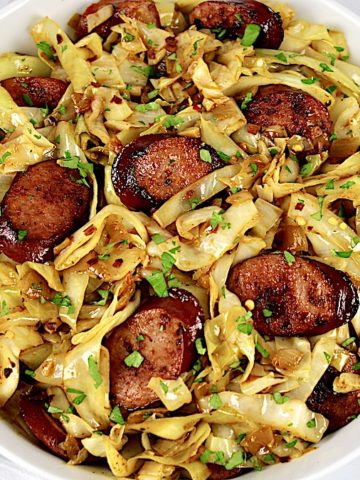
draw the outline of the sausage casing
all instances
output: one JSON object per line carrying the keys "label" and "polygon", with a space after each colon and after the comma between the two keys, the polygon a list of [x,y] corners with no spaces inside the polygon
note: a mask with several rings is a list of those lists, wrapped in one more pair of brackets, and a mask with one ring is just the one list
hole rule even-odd
{"label": "sausage casing", "polygon": [[242,302],[249,299],[255,301],[255,308],[252,312],[255,329],[262,335],[277,336],[306,336],[321,335],[350,321],[357,312],[359,305],[357,291],[349,278],[346,274],[320,262],[297,256],[291,264],[287,262],[283,254],[268,254],[251,258],[236,266],[231,270],[228,282],[229,288],[232,292],[236,293]]}

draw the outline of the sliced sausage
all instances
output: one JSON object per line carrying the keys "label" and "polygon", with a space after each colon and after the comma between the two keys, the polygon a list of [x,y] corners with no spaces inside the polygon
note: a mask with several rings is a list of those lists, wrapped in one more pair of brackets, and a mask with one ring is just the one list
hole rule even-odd
{"label": "sliced sausage", "polygon": [[[189,370],[195,359],[194,341],[201,332],[204,319],[202,310],[197,300],[188,292],[178,289],[172,289],[169,293],[169,297],[163,298],[152,297],[143,304],[132,317],[115,329],[106,342],[110,355],[110,390],[112,403],[128,410],[143,408],[158,400],[156,394],[146,386],[152,377],[160,377],[164,379],[176,379],[181,373]],[[128,366],[123,362],[128,355],[135,351],[139,352],[144,359],[138,368]]]}
{"label": "sliced sausage", "polygon": [[262,335],[277,336],[310,336],[323,334],[348,322],[353,318],[357,311],[359,306],[357,291],[349,278],[346,274],[320,262],[297,256],[290,265],[286,260],[283,253],[258,256],[247,260],[231,269],[228,282],[230,290],[238,295],[242,303],[249,299],[255,301],[255,308],[252,312],[255,329]]}
{"label": "sliced sausage", "polygon": [[313,411],[324,415],[329,421],[329,426],[327,432],[330,433],[339,429],[351,421],[356,416],[360,414],[360,403],[359,405],[360,392],[352,392],[344,394],[334,392],[332,386],[335,379],[338,374],[336,370],[331,367],[330,366],[318,383],[307,401],[307,406]]}
{"label": "sliced sausage", "polygon": [[0,250],[7,256],[20,263],[27,261],[44,262],[53,259],[53,247],[86,222],[91,198],[91,190],[86,186],[76,182],[80,180],[79,171],[61,167],[54,161],[45,161],[29,167],[27,171],[16,175],[1,204],[0,229]]}
{"label": "sliced sausage", "polygon": [[33,399],[26,395],[22,395],[20,398],[20,412],[26,424],[34,436],[53,453],[64,460],[68,460],[67,452],[60,446],[66,439],[66,434],[59,424],[45,411],[44,402],[39,400]]}
{"label": "sliced sausage", "polygon": [[88,35],[88,25],[87,18],[89,14],[94,14],[107,5],[112,5],[114,8],[114,12],[113,16],[94,29],[94,32],[98,33],[102,38],[106,38],[111,32],[111,27],[123,22],[120,17],[122,14],[135,19],[147,24],[154,24],[158,27],[161,27],[159,15],[155,3],[151,0],[101,0],[98,2],[90,5],[81,16],[76,30],[78,39]]}
{"label": "sliced sausage", "polygon": [[224,0],[220,1],[206,1],[195,7],[190,14],[190,23],[195,24],[198,28],[219,29],[225,29],[228,36],[233,37],[243,36],[247,25],[252,24],[258,24],[261,28],[261,32],[255,43],[256,46],[264,48],[278,49],[283,39],[284,33],[281,17],[279,13],[274,11],[266,5],[255,0],[235,0],[227,1]]}
{"label": "sliced sausage", "polygon": [[246,469],[238,467],[233,469],[228,470],[224,467],[220,465],[216,464],[209,463],[207,466],[211,473],[209,479],[212,480],[225,480],[230,479],[241,476],[242,475],[249,472],[249,469]]}
{"label": "sliced sausage", "polygon": [[320,101],[303,91],[283,85],[267,85],[259,88],[257,93],[244,111],[244,114],[249,124],[254,124],[264,129],[272,126],[279,125],[286,129],[289,137],[296,135],[304,137],[313,145],[306,154],[321,152],[329,147],[329,141],[332,129],[332,124],[328,110]]}
{"label": "sliced sausage", "polygon": [[[215,170],[225,165],[212,147],[202,143],[200,139],[185,137],[158,134],[156,135],[148,135],[138,138],[124,147],[115,160],[112,169],[112,179],[116,193],[127,207],[134,209],[149,210],[160,205],[184,188]],[[207,150],[211,158],[210,162],[201,160],[200,155],[202,150]]]}
{"label": "sliced sausage", "polygon": [[66,82],[54,78],[40,77],[14,77],[2,81],[1,84],[9,93],[18,106],[32,106],[40,108],[48,106],[49,108],[54,109],[58,104],[66,90],[67,86]]}

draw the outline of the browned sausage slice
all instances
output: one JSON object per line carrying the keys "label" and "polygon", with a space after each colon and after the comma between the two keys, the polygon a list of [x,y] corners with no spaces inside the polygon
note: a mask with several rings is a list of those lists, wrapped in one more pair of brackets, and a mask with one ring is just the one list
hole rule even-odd
{"label": "browned sausage slice", "polygon": [[[185,137],[157,134],[159,135],[149,135],[138,138],[124,147],[115,160],[112,169],[112,179],[116,193],[127,207],[134,209],[149,210],[160,205],[184,188],[215,170],[225,165],[212,147],[202,143],[200,139]],[[204,149],[209,153],[211,158],[210,162],[201,160],[200,155]]]}
{"label": "browned sausage slice", "polygon": [[27,261],[44,262],[53,259],[53,247],[84,223],[88,214],[91,195],[91,190],[85,185],[76,183],[80,178],[77,170],[60,167],[55,161],[45,161],[32,166],[25,172],[17,174],[3,200],[1,205],[0,228],[0,250],[14,260],[21,263]]}
{"label": "browned sausage slice", "polygon": [[243,0],[217,1],[206,1],[195,7],[190,14],[190,23],[195,24],[198,28],[221,29],[225,29],[224,35],[232,37],[243,36],[247,25],[252,24],[258,24],[261,28],[261,32],[255,43],[256,46],[265,48],[278,49],[283,39],[284,33],[281,16],[278,12],[274,12],[271,8],[255,0]]}
{"label": "browned sausage slice", "polygon": [[20,411],[23,419],[33,435],[53,453],[63,459],[68,461],[68,456],[65,450],[60,445],[66,440],[66,434],[55,420],[45,411],[43,402],[39,400],[33,399],[23,394],[20,398]]}
{"label": "browned sausage slice", "polygon": [[310,336],[323,334],[348,322],[353,318],[357,311],[359,306],[357,291],[349,278],[346,274],[320,262],[296,256],[294,262],[290,264],[285,260],[284,254],[268,254],[251,258],[236,266],[231,270],[228,282],[230,290],[237,294],[242,303],[251,298],[255,303],[255,309],[252,311],[255,329],[262,335],[277,336]]}
{"label": "browned sausage slice", "polygon": [[120,15],[125,15],[147,24],[154,24],[158,27],[160,27],[160,18],[155,3],[151,0],[103,0],[90,5],[81,16],[77,28],[77,37],[82,38],[88,34],[88,26],[87,19],[88,15],[96,13],[98,10],[107,5],[112,5],[114,8],[114,13],[112,17],[97,27],[94,31],[99,34],[102,38],[106,38],[111,32],[111,27],[122,22]]}
{"label": "browned sausage slice", "polygon": [[58,104],[66,90],[67,86],[66,82],[57,79],[44,77],[15,77],[1,81],[1,84],[10,94],[13,99],[18,106],[32,106],[40,108],[48,106],[49,108],[54,109]]}
{"label": "browned sausage slice", "polygon": [[330,433],[339,429],[347,424],[356,416],[360,414],[360,403],[359,405],[360,392],[351,392],[344,394],[334,392],[332,386],[335,379],[338,374],[336,370],[331,367],[330,366],[318,383],[307,401],[307,406],[313,411],[324,415],[329,421],[329,426],[326,432]]}
{"label": "browned sausage slice", "polygon": [[[202,310],[197,300],[188,292],[178,289],[172,289],[167,298],[150,298],[138,309],[136,313],[114,331],[106,342],[110,355],[110,389],[112,402],[128,410],[143,408],[159,400],[154,392],[146,386],[152,377],[160,377],[164,379],[176,379],[183,372],[189,370],[195,358],[194,340],[201,333],[204,317]],[[138,368],[127,366],[124,362],[125,358],[135,351],[140,353],[144,359]]]}
{"label": "browned sausage slice", "polygon": [[228,470],[224,467],[220,465],[216,464],[209,463],[207,466],[211,473],[210,477],[208,478],[211,480],[226,480],[241,476],[242,475],[249,472],[249,469],[246,469],[238,467],[233,469]]}
{"label": "browned sausage slice", "polygon": [[289,136],[298,135],[304,137],[310,141],[313,146],[308,153],[317,153],[329,147],[329,140],[332,129],[332,124],[328,110],[320,101],[303,91],[282,85],[271,85],[260,87],[253,100],[249,103],[244,111],[248,123],[257,125],[264,129],[275,125],[279,125],[285,128]]}

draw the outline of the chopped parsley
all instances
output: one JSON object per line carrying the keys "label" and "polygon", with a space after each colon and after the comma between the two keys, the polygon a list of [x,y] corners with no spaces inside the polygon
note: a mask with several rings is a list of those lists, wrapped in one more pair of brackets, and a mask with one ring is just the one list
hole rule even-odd
{"label": "chopped parsley", "polygon": [[319,65],[321,69],[322,67],[322,72],[333,72],[333,68],[332,70],[326,63],[320,63]]}
{"label": "chopped parsley", "polygon": [[134,351],[126,357],[125,356],[124,362],[126,366],[135,368],[139,368],[143,362],[144,361],[144,357],[142,355],[139,351],[136,350]]}
{"label": "chopped parsley", "polygon": [[241,45],[246,47],[251,46],[254,44],[260,34],[261,30],[260,26],[256,24],[248,24],[245,30],[244,35],[241,41]]}
{"label": "chopped parsley", "polygon": [[331,359],[331,355],[327,352],[324,351],[323,353],[327,363],[330,364]]}
{"label": "chopped parsley", "polygon": [[334,190],[335,186],[334,188],[334,179],[330,179],[326,182],[325,189],[326,190]]}
{"label": "chopped parsley", "polygon": [[321,220],[323,216],[323,207],[325,196],[320,196],[319,198],[318,196],[319,207],[319,211],[311,215],[311,218],[315,219],[313,220],[321,221]]}
{"label": "chopped parsley", "polygon": [[4,299],[1,304],[1,308],[0,315],[1,317],[7,315],[9,313],[6,301]]}
{"label": "chopped parsley", "polygon": [[71,393],[77,395],[77,396],[73,398],[72,403],[76,405],[80,405],[85,399],[87,395],[83,392],[83,391],[71,388],[67,388],[66,392]]}
{"label": "chopped parsley", "polygon": [[352,186],[356,184],[355,183],[354,181],[348,181],[343,184],[339,186],[341,187],[339,188],[344,189],[348,189],[352,187]]}
{"label": "chopped parsley", "polygon": [[284,395],[284,397],[280,392],[276,392],[272,394],[272,397],[276,404],[282,405],[282,404],[286,403],[289,399],[289,397],[288,397]]}
{"label": "chopped parsley", "polygon": [[280,61],[284,63],[288,63],[288,62],[287,58],[283,52],[278,53],[280,54],[275,55],[275,59],[276,58]]}
{"label": "chopped parsley", "polygon": [[266,318],[270,318],[272,315],[272,311],[268,310],[270,309],[264,308],[262,311],[264,317]]}
{"label": "chopped parsley", "polygon": [[176,260],[174,256],[169,252],[163,252],[161,256],[162,266],[163,274],[166,275],[171,272],[172,267],[176,262]]}
{"label": "chopped parsley", "polygon": [[163,126],[166,128],[176,127],[184,123],[184,120],[182,118],[175,115],[168,115],[165,119],[163,123]]}
{"label": "chopped parsley", "polygon": [[264,358],[268,358],[270,355],[268,351],[258,342],[258,337],[256,334],[255,341],[255,345],[256,349]]}
{"label": "chopped parsley", "polygon": [[197,338],[195,342],[195,346],[196,350],[199,355],[205,355],[205,354],[207,350],[203,343],[204,338]]}
{"label": "chopped parsley", "polygon": [[116,405],[112,410],[110,414],[109,419],[114,423],[122,425],[125,425],[125,421],[121,413],[119,406]]}
{"label": "chopped parsley", "polygon": [[100,295],[101,299],[94,303],[96,304],[94,305],[105,306],[110,292],[111,291],[107,290],[98,289],[97,292]]}
{"label": "chopped parsley", "polygon": [[87,180],[88,174],[93,174],[93,164],[87,163],[81,161],[79,156],[72,156],[69,150],[66,150],[64,155],[63,166],[70,169],[77,169],[81,177],[81,179],[75,183],[80,183],[85,185],[89,187]]}
{"label": "chopped parsley", "polygon": [[161,234],[157,233],[157,234],[152,235],[151,239],[155,242],[155,244],[159,245],[160,244],[165,242],[166,240]]}
{"label": "chopped parsley", "polygon": [[309,420],[306,425],[307,425],[307,427],[311,429],[316,427],[316,419],[314,418],[310,420]]}
{"label": "chopped parsley", "polygon": [[288,265],[292,265],[295,261],[295,259],[294,255],[293,255],[288,251],[284,251],[284,257]]}
{"label": "chopped parsley", "polygon": [[351,337],[349,338],[344,341],[343,341],[341,345],[344,347],[347,347],[353,343],[356,339],[355,337]]}
{"label": "chopped parsley", "polygon": [[211,155],[209,151],[205,149],[200,149],[200,159],[205,162],[208,163],[212,163],[212,160]]}
{"label": "chopped parsley", "polygon": [[297,441],[296,439],[292,441],[288,443],[287,442],[284,446],[286,447],[284,448],[290,449],[294,447],[295,447],[296,443],[297,445]]}
{"label": "chopped parsley", "polygon": [[316,77],[313,77],[309,78],[301,79],[301,81],[302,83],[307,85],[311,85],[320,80],[320,78]]}
{"label": "chopped parsley", "polygon": [[70,315],[75,312],[75,309],[73,305],[69,296],[67,295],[63,296],[61,292],[56,292],[54,296],[51,298],[50,302],[55,305],[59,307],[64,307],[68,308],[68,309],[67,313]]}
{"label": "chopped parsley", "polygon": [[160,386],[164,393],[167,394],[169,390],[169,389],[166,383],[162,380],[160,380]]}
{"label": "chopped parsley", "polygon": [[159,91],[158,89],[156,89],[152,90],[152,91],[148,93],[148,98],[151,99],[155,98],[157,95],[158,97]]}
{"label": "chopped parsley", "polygon": [[213,393],[210,398],[210,405],[212,409],[217,409],[221,407],[222,405],[222,401],[220,397],[217,393]]}
{"label": "chopped parsley", "polygon": [[216,229],[219,225],[221,226],[222,230],[228,229],[232,228],[230,223],[226,223],[224,218],[223,217],[222,213],[224,213],[222,209],[218,212],[213,212],[210,221],[210,225],[212,230]]}
{"label": "chopped parsley", "polygon": [[342,258],[350,258],[352,254],[352,251],[336,251],[334,250],[333,252],[334,256]]}
{"label": "chopped parsley", "polygon": [[195,197],[190,199],[189,200],[190,206],[193,211],[200,203],[200,199]]}
{"label": "chopped parsley", "polygon": [[221,151],[217,151],[217,154],[220,158],[222,160],[225,162],[229,162],[231,158],[230,156]]}
{"label": "chopped parsley", "polygon": [[247,92],[244,99],[243,100],[240,107],[242,111],[243,110],[246,110],[248,105],[252,100],[253,98],[253,94],[251,92]]}
{"label": "chopped parsley", "polygon": [[41,51],[51,60],[55,61],[56,59],[54,55],[53,50],[51,46],[48,42],[44,41],[43,41],[36,43],[37,48]]}
{"label": "chopped parsley", "polygon": [[7,151],[1,156],[0,161],[0,165],[2,165],[5,161],[7,158],[11,156],[11,152],[9,151]]}
{"label": "chopped parsley", "polygon": [[148,102],[150,103],[139,105],[138,104],[135,108],[136,111],[144,113],[145,112],[150,111],[154,111],[158,110],[159,106],[160,105],[156,102]]}
{"label": "chopped parsley", "polygon": [[166,297],[168,296],[168,292],[165,277],[163,273],[159,271],[155,271],[150,275],[146,277],[146,279],[150,284],[154,290],[155,294],[159,297]]}
{"label": "chopped parsley", "polygon": [[250,162],[249,165],[250,169],[250,173],[254,176],[257,174],[258,170],[258,165],[254,162]]}
{"label": "chopped parsley", "polygon": [[136,72],[148,78],[149,77],[154,74],[155,71],[153,66],[148,66],[144,67],[137,65],[132,65],[130,68]]}
{"label": "chopped parsley", "polygon": [[88,356],[88,367],[90,376],[91,376],[95,383],[94,384],[95,389],[99,388],[103,382],[103,380],[99,370],[98,365],[93,355]]}
{"label": "chopped parsley", "polygon": [[32,107],[33,105],[33,103],[30,97],[27,93],[23,93],[22,96],[24,101],[28,106]]}
{"label": "chopped parsley", "polygon": [[27,236],[28,232],[25,230],[19,230],[17,236],[18,240],[20,241],[24,240]]}

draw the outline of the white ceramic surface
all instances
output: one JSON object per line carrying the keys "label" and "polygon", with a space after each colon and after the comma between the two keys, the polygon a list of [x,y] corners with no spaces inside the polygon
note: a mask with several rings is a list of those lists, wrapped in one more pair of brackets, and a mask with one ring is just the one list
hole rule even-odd
{"label": "white ceramic surface", "polygon": [[[323,440],[319,448],[300,459],[287,464],[277,465],[260,473],[254,472],[246,475],[246,480],[318,480],[322,479],[337,480],[342,477],[352,480],[359,479],[360,464],[359,419],[341,430]],[[0,418],[0,453],[14,464],[0,459],[0,480],[7,480],[46,480],[104,480],[112,477],[107,471],[97,470],[91,467],[70,467],[60,460],[41,449],[26,438],[22,434]],[[0,20],[1,24],[0,37],[0,53],[9,50],[27,53],[34,52],[31,39],[28,33],[29,26],[42,16],[48,15],[64,25],[74,11],[80,11],[91,0],[0,0]],[[360,0],[339,0],[339,4],[332,0],[282,0],[296,9],[298,16],[345,31],[351,50],[351,61],[360,64],[360,52],[358,45],[360,26],[360,18],[353,13],[357,12],[360,16]]]}

